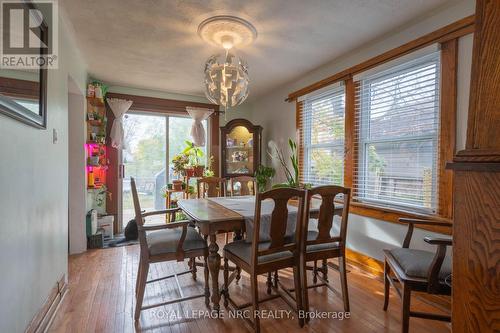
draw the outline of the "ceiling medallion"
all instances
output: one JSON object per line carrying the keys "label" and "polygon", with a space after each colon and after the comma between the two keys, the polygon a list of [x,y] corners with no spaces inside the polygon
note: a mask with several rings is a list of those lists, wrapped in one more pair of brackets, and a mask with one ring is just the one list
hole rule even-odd
{"label": "ceiling medallion", "polygon": [[238,17],[221,15],[212,17],[205,20],[198,26],[198,33],[201,38],[208,43],[225,48],[225,54],[214,55],[207,60],[204,71],[205,77],[205,92],[206,96],[211,102],[225,107],[225,109],[239,105],[244,102],[248,95],[248,87],[249,81],[248,70],[248,66],[245,61],[235,55],[234,51],[229,51],[235,47],[243,47],[252,43],[257,36],[257,32],[253,25],[247,21]]}

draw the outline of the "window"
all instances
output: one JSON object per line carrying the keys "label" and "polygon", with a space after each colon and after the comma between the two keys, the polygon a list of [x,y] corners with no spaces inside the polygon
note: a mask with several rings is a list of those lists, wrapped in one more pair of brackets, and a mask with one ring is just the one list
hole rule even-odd
{"label": "window", "polygon": [[309,183],[315,186],[330,184],[343,185],[344,149],[345,102],[345,90],[343,86],[337,86],[327,91],[310,97],[306,97],[302,104],[303,108],[300,119],[302,131],[300,131],[300,140],[303,148],[301,181],[304,183]]}
{"label": "window", "polygon": [[356,81],[356,99],[357,117],[355,125],[355,133],[357,133],[357,160],[354,167],[354,189],[353,198],[359,201],[392,207],[397,206],[410,210],[435,213],[438,205],[438,190],[437,185],[438,169],[439,113],[439,82],[440,62],[439,53],[436,52],[374,74],[370,74]]}

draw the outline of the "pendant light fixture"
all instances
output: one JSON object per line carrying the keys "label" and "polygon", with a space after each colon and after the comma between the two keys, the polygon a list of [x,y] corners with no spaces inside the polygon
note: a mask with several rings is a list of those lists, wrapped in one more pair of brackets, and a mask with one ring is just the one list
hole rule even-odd
{"label": "pendant light fixture", "polygon": [[253,42],[257,36],[257,32],[253,25],[247,21],[238,17],[232,16],[214,16],[203,21],[198,28],[198,34],[205,41],[213,45],[219,46],[225,49],[223,54],[214,55],[209,58],[205,64],[204,75],[205,93],[207,98],[212,102],[222,106],[226,109],[239,105],[245,101],[249,93],[249,83],[248,66],[245,61],[236,55],[234,48],[237,47],[247,46]]}

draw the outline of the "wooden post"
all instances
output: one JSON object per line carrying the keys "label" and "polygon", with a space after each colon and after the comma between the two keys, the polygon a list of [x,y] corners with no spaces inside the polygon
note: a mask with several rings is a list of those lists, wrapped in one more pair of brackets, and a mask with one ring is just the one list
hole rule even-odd
{"label": "wooden post", "polygon": [[500,137],[498,133],[500,124],[500,0],[477,0],[475,22],[476,28],[474,37],[472,74],[466,149],[457,153],[453,162],[447,165],[454,172],[454,189],[453,266],[452,327],[454,332],[500,332],[500,290],[499,286],[500,238]]}

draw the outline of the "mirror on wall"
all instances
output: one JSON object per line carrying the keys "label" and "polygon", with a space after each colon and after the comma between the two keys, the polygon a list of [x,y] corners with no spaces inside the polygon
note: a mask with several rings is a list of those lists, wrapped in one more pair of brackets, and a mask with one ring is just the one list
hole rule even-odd
{"label": "mirror on wall", "polygon": [[[33,62],[29,65],[24,64],[22,59],[39,59],[45,57],[46,51],[43,46],[48,44],[48,27],[42,19],[36,28],[30,28],[30,31],[40,40],[34,39],[38,43],[33,54],[33,41],[30,41],[30,47],[25,47],[26,42],[18,46],[18,51],[13,47],[8,50],[13,53],[18,53],[22,55],[17,62],[22,65],[16,65],[0,66],[0,113],[32,126],[39,128],[45,129],[47,116],[46,109],[47,69],[41,66],[37,66],[38,62]],[[22,40],[18,36],[26,33],[22,26],[16,31],[9,30],[9,38],[7,42],[15,46],[16,40]],[[21,5],[26,7],[28,13],[36,15],[37,11],[33,11],[33,5],[29,3],[25,3]],[[16,56],[10,56],[3,48],[2,63],[5,57],[10,57],[10,59],[17,59]],[[11,30],[17,24],[10,24]],[[15,17],[9,17],[12,23]]]}

